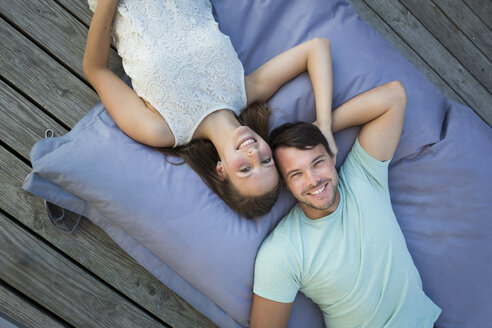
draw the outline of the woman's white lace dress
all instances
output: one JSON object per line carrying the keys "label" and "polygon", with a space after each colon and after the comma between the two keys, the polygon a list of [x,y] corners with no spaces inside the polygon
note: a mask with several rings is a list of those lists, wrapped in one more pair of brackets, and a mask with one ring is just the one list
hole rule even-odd
{"label": "woman's white lace dress", "polygon": [[[120,0],[113,22],[113,31],[118,52],[122,59],[123,67],[132,80],[133,88],[140,97],[147,101],[164,117],[175,137],[175,146],[186,144],[190,141],[194,132],[203,119],[212,112],[221,109],[231,109],[238,115],[246,105],[246,98],[243,68],[228,36],[221,33],[212,14],[212,7],[208,0]],[[94,11],[98,0],[89,0],[90,8]]]}

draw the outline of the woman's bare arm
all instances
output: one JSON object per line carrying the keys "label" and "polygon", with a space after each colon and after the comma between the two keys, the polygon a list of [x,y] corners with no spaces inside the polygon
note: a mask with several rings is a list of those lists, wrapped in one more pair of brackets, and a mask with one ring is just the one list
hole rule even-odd
{"label": "woman's bare arm", "polygon": [[99,0],[89,30],[83,63],[84,72],[88,80],[96,90],[106,108],[122,131],[137,141],[150,146],[159,147],[168,147],[174,145],[174,138],[171,131],[162,117],[148,108],[140,97],[115,74],[108,67],[110,46],[111,26],[119,0]]}
{"label": "woman's bare arm", "polygon": [[108,68],[109,55],[110,49],[110,40],[112,23],[119,0],[100,0],[98,4],[92,19],[88,34],[84,56],[83,64],[84,72],[88,77],[92,77],[92,73],[99,69],[103,69]]}
{"label": "woman's bare arm", "polygon": [[328,141],[331,150],[336,156],[337,148],[331,132],[332,118],[332,96],[333,92],[332,69],[331,49],[329,40],[322,38],[318,38],[302,43],[280,54],[269,61],[247,76],[246,77],[246,90],[248,98],[248,104],[256,101],[265,102],[284,84],[298,75],[303,72],[308,71],[313,87],[316,105],[317,121],[319,126],[323,128],[323,132]]}

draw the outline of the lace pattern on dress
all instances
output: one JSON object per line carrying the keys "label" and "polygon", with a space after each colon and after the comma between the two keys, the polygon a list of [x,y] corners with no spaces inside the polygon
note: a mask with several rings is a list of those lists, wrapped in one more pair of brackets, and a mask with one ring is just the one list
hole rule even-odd
{"label": "lace pattern on dress", "polygon": [[[137,94],[152,105],[164,118],[175,136],[175,147],[190,142],[194,131],[206,116],[219,109],[231,109],[238,115],[246,105],[246,95],[244,83],[244,70],[228,36],[221,33],[212,14],[212,6],[208,0],[120,0],[113,22],[113,31],[118,52],[121,57],[125,71],[131,77],[133,87]],[[98,0],[88,0],[91,10],[95,9]]]}

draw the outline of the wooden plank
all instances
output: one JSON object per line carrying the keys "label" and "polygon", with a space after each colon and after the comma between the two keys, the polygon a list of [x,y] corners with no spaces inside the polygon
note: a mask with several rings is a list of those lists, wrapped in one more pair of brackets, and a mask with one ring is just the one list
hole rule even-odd
{"label": "wooden plank", "polygon": [[466,103],[447,83],[411,48],[393,31],[389,25],[385,22],[362,0],[347,0],[354,8],[362,19],[367,22],[380,34],[387,40],[409,60],[427,79],[449,98],[460,103]]}
{"label": "wooden plank", "polygon": [[[492,57],[492,32],[475,14],[465,3],[457,3],[457,0],[432,0],[446,15],[453,23],[459,27],[459,28],[482,53],[490,61]],[[492,20],[492,16],[488,18]],[[492,7],[492,2],[489,7]]]}
{"label": "wooden plank", "polygon": [[43,327],[58,328],[69,327],[69,326],[61,322],[35,305],[26,298],[19,295],[13,292],[0,283],[0,311],[21,324],[30,327]]}
{"label": "wooden plank", "polygon": [[469,106],[486,122],[492,126],[492,113],[489,106],[492,102],[492,96],[430,33],[402,4],[396,1],[382,3],[376,0],[366,0],[366,2],[409,46],[417,52],[422,59],[440,75],[461,98],[465,100],[465,104]]}
{"label": "wooden plank", "polygon": [[[91,22],[93,14],[89,7],[87,0],[54,0],[62,6],[69,13],[88,27]],[[114,51],[116,52],[116,47],[114,46],[114,42],[113,37],[111,44]]]}
{"label": "wooden plank", "polygon": [[[0,7],[4,16],[8,21],[12,22],[33,40],[39,44],[58,60],[62,62],[69,67],[81,77],[85,79],[82,67],[82,63],[88,28],[80,22],[53,0],[40,0],[36,1],[22,0],[13,1],[9,0],[0,0]],[[120,77],[123,73],[123,69],[121,65],[121,60],[113,49],[111,50],[109,65],[112,70]]]}
{"label": "wooden plank", "polygon": [[[430,1],[412,0],[399,0],[430,32],[444,47],[448,49],[463,66],[490,92],[492,91],[492,78],[490,62],[481,52],[463,33],[435,4]],[[455,0],[453,6],[458,6]]]}
{"label": "wooden plank", "polygon": [[[83,233],[78,242],[71,242],[69,256],[79,261],[116,288],[143,306],[158,317],[172,323],[176,327],[196,326],[201,327],[213,326],[213,323],[166,287],[158,280],[146,271],[114,244],[106,234],[93,225],[89,224],[89,228]],[[0,81],[0,105],[2,109],[0,113],[0,139],[18,152],[26,159],[33,144],[44,136],[45,128],[53,128],[58,135],[62,135],[66,130],[46,115],[4,83]],[[32,221],[32,212],[38,213],[46,221],[42,203],[36,198],[36,209],[29,209],[29,205],[34,201],[30,200],[23,208],[31,212],[19,214],[24,223],[34,229],[40,221]],[[49,236],[44,236],[53,243],[59,242],[59,237],[65,237],[47,225]],[[98,261],[84,264],[88,253]],[[129,271],[135,279],[129,280],[127,275]],[[21,185],[23,178],[19,176],[17,186]],[[67,121],[63,113],[59,115],[63,121]],[[96,229],[95,238],[92,238],[94,233],[93,229]],[[80,227],[76,235],[82,232]],[[29,173],[26,169],[24,176]],[[14,202],[8,205],[18,204]],[[107,265],[113,266],[108,269]],[[61,249],[66,245],[62,244]]]}
{"label": "wooden plank", "polygon": [[[67,235],[59,232],[53,228],[47,219],[43,204],[41,199],[20,189],[22,182],[31,169],[0,146],[0,189],[2,193],[0,200],[0,207],[63,252],[68,256],[159,318],[175,327],[214,327],[213,323],[149,273],[127,254],[122,250],[99,228],[87,220],[83,220],[74,235]],[[0,125],[0,132],[10,122],[1,120]],[[35,142],[29,136],[22,137],[30,143]],[[48,118],[35,118],[36,121],[49,120]]]}
{"label": "wooden plank", "polygon": [[1,76],[30,97],[43,108],[57,117],[62,117],[65,124],[72,126],[92,107],[99,101],[98,95],[89,87],[27,39],[14,29],[5,21],[5,20],[0,19],[0,67]]}
{"label": "wooden plank", "polygon": [[481,19],[483,23],[487,25],[489,29],[492,29],[492,6],[490,0],[464,0],[464,1],[473,12]]}
{"label": "wooden plank", "polygon": [[87,26],[89,26],[92,18],[93,12],[89,9],[88,0],[55,0],[59,3],[68,11],[77,18],[81,21]]}
{"label": "wooden plank", "polygon": [[35,142],[44,137],[44,132],[49,128],[53,130],[58,137],[65,134],[67,130],[45,114],[43,115],[39,109],[2,81],[0,81],[0,108],[3,108],[0,112],[0,139],[21,154],[25,159],[29,160],[30,151]]}
{"label": "wooden plank", "polygon": [[76,326],[109,327],[166,327],[163,323],[158,321],[115,292],[21,227],[0,213],[0,246],[3,251],[0,257],[0,275],[1,279],[19,291],[69,323]]}

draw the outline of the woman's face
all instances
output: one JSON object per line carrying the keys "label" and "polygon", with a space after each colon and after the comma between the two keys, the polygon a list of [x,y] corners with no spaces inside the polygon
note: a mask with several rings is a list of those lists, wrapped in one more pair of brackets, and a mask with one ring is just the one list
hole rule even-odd
{"label": "woman's face", "polygon": [[257,196],[262,195],[272,190],[279,183],[279,178],[269,145],[257,134],[253,130],[246,126],[241,126],[235,130],[231,138],[227,140],[221,155],[221,163],[217,165],[217,172],[221,178],[228,178],[243,195],[248,196]]}

